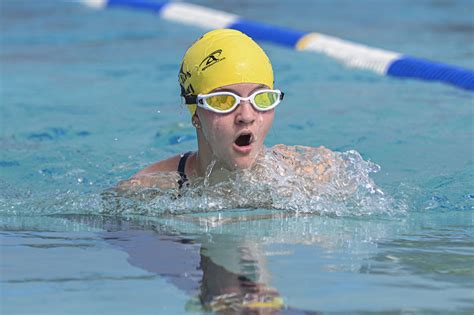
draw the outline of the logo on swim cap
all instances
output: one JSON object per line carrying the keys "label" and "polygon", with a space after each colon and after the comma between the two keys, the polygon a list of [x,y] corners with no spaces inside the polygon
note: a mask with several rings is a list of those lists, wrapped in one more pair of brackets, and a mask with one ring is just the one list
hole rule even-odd
{"label": "logo on swim cap", "polygon": [[180,68],[179,75],[179,81],[181,85],[184,85],[187,79],[191,77],[191,73],[188,71],[184,72],[183,65],[183,63],[182,63]]}
{"label": "logo on swim cap", "polygon": [[[222,53],[222,49],[219,49],[213,52],[203,59],[199,66],[200,70],[203,71],[207,69],[209,67],[215,64],[220,61],[224,60],[226,58],[224,57],[223,57],[219,59],[219,57]],[[202,68],[200,67],[203,66]],[[203,65],[204,63],[204,67]]]}
{"label": "logo on swim cap", "polygon": [[185,86],[186,81],[191,77],[191,73],[188,71],[185,72],[183,68],[183,64],[181,64],[179,75],[179,79],[181,91],[181,96],[185,96],[190,94],[194,94],[194,89],[190,83],[186,89],[184,88]]}

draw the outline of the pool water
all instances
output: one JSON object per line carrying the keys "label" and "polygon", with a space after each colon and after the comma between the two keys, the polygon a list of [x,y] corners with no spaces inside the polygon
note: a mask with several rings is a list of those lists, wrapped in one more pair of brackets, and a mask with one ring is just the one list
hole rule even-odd
{"label": "pool water", "polygon": [[[309,52],[298,52],[263,43],[275,69],[276,86],[286,93],[266,142],[268,148],[280,143],[316,147],[323,145],[341,154],[354,154],[364,159],[354,164],[361,173],[371,175],[364,183],[384,193],[364,193],[360,203],[327,202],[315,210],[300,202],[297,211],[247,207],[220,210],[213,198],[199,199],[187,209],[178,204],[173,212],[149,203],[147,211],[105,212],[99,194],[147,165],[168,156],[195,149],[195,135],[187,110],[179,106],[178,67],[185,50],[204,30],[161,20],[151,13],[123,9],[94,11],[73,1],[1,0],[0,5],[0,246],[0,314],[206,314],[219,296],[228,302],[234,297],[251,299],[256,294],[280,297],[284,304],[280,314],[350,313],[365,314],[470,314],[474,312],[474,249],[473,228],[474,187],[474,93],[439,83],[394,79],[347,68],[332,59]],[[191,2],[235,13],[247,18],[306,31],[315,31],[373,46],[474,69],[474,3],[470,1],[313,1],[261,1],[256,3],[233,0],[222,2],[207,0]]]}

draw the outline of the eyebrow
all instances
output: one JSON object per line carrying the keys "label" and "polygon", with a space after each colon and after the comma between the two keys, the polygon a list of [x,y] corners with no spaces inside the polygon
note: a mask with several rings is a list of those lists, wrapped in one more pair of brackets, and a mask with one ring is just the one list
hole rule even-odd
{"label": "eyebrow", "polygon": [[[239,94],[236,91],[230,88],[218,88],[212,91],[215,92],[231,92],[237,94]],[[257,90],[264,88],[267,88],[266,85],[262,84],[260,84],[252,90],[250,91],[249,95],[250,95]]]}

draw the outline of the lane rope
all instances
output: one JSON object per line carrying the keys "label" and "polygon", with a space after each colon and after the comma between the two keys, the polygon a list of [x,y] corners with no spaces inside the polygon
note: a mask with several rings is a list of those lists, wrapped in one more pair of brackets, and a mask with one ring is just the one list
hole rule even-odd
{"label": "lane rope", "polygon": [[258,41],[266,41],[298,50],[318,52],[337,60],[349,67],[367,70],[382,75],[403,78],[411,78],[429,81],[437,81],[453,85],[460,88],[474,91],[474,70],[467,69],[460,67],[409,56],[396,52],[375,48],[319,33],[298,31],[287,28],[244,19],[237,15],[197,5],[180,2],[153,0],[78,0],[83,4],[96,9],[102,9],[110,7],[127,7],[155,12],[164,19],[189,25],[198,26],[204,29],[230,28],[239,30]]}

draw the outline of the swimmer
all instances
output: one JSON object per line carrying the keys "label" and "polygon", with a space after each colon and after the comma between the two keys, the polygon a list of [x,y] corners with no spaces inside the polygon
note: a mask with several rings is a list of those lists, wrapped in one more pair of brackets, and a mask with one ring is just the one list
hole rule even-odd
{"label": "swimmer", "polygon": [[[277,107],[284,99],[284,93],[274,87],[274,77],[271,62],[261,47],[248,36],[236,30],[228,29],[219,29],[208,32],[191,45],[183,57],[179,73],[179,82],[182,96],[191,115],[191,121],[196,130],[197,138],[197,151],[184,153],[153,164],[138,172],[128,180],[120,183],[118,187],[157,187],[161,189],[180,188],[192,179],[207,177],[210,182],[218,182],[228,179],[234,170],[252,169],[264,151],[264,141],[272,125]],[[329,175],[327,171],[332,164],[333,152],[323,147],[319,147],[320,155],[325,158],[314,164],[306,164],[300,169],[305,172],[317,172],[316,180],[327,180]],[[295,149],[281,144],[272,148],[274,154],[282,157],[283,163],[291,164],[294,160]]]}

